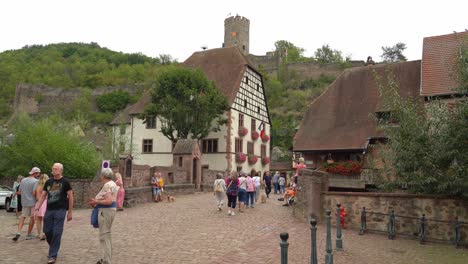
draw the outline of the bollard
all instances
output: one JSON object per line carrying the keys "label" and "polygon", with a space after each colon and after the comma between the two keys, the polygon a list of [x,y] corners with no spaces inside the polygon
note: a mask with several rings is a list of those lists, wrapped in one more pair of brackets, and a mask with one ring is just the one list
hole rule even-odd
{"label": "bollard", "polygon": [[421,231],[420,244],[425,244],[426,240],[427,221],[425,217],[425,215],[424,213],[420,220]]}
{"label": "bollard", "polygon": [[280,236],[281,240],[280,244],[281,250],[281,264],[287,264],[288,262],[288,248],[289,244],[287,241],[289,237],[289,234],[287,233],[281,233]]}
{"label": "bollard", "polygon": [[328,208],[326,211],[326,247],[325,264],[333,264],[332,246],[331,239],[331,212]]}
{"label": "bollard", "polygon": [[311,257],[310,264],[317,264],[317,249],[316,242],[317,244],[316,237],[316,233],[317,229],[316,224],[317,226],[317,221],[314,219],[313,218],[310,222],[311,226]]}
{"label": "bollard", "polygon": [[363,235],[365,233],[366,229],[366,210],[364,206],[361,213],[361,226],[360,230],[359,235]]}
{"label": "bollard", "polygon": [[459,220],[458,222],[458,217],[455,218],[454,231],[454,243],[457,249],[460,245],[461,238],[460,229],[462,224]]}
{"label": "bollard", "polygon": [[337,204],[336,213],[337,217],[336,226],[337,233],[336,231],[336,250],[343,250],[342,236],[341,229],[341,204],[339,203]]}
{"label": "bollard", "polygon": [[388,235],[389,239],[393,240],[395,237],[395,217],[394,210],[392,210],[390,216],[389,215],[388,231]]}

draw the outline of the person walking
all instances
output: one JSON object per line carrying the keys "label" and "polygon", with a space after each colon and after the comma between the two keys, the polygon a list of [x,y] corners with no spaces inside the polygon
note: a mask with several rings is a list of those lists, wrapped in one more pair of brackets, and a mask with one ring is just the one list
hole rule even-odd
{"label": "person walking", "polygon": [[284,174],[280,176],[278,182],[280,190],[280,194],[284,194],[284,188],[286,181],[286,174],[285,176]]}
{"label": "person walking", "polygon": [[21,217],[19,221],[18,228],[16,235],[13,237],[13,241],[17,242],[20,236],[26,217],[30,217],[26,240],[33,239],[32,231],[34,226],[34,207],[36,203],[36,198],[33,193],[36,188],[38,181],[36,177],[40,175],[40,169],[34,166],[29,173],[29,177],[22,180],[19,186],[19,193],[21,194],[22,212]]}
{"label": "person walking", "polygon": [[123,206],[125,194],[125,192],[122,177],[120,173],[117,173],[115,174],[116,180],[115,182],[118,188],[117,197],[117,211],[123,211]]}
{"label": "person walking", "polygon": [[112,181],[113,173],[110,168],[106,168],[101,171],[101,181],[103,186],[99,193],[93,198],[89,200],[88,204],[94,208],[96,214],[97,212],[97,222],[99,230],[99,239],[103,252],[103,257],[96,264],[112,264],[112,250],[111,229],[116,214],[118,190],[116,183]]}
{"label": "person walking", "polygon": [[261,180],[259,172],[255,172],[255,170],[252,170],[251,172],[252,178],[254,182],[255,186],[255,203],[258,203],[258,200],[260,196]]}
{"label": "person walking", "polygon": [[22,210],[21,201],[21,197],[19,194],[19,189],[20,183],[24,176],[18,175],[17,179],[13,184],[13,192],[12,200],[10,206],[10,207],[15,209],[16,217],[18,217],[21,215],[19,214]]}
{"label": "person walking", "polygon": [[151,183],[153,191],[153,197],[155,202],[159,202],[162,201],[161,195],[163,180],[162,182],[161,173],[159,172],[155,172],[153,176],[152,178],[151,176]]}
{"label": "person walking", "polygon": [[239,212],[243,212],[247,202],[247,183],[246,174],[243,172],[240,173],[239,182],[239,189],[238,196],[239,208]]}
{"label": "person walking", "polygon": [[272,179],[274,190],[274,194],[278,194],[279,190],[279,181],[278,183],[280,175],[278,171],[277,170],[273,176],[273,179]]}
{"label": "person walking", "polygon": [[44,232],[46,236],[46,239],[49,245],[48,260],[48,264],[55,263],[57,258],[60,247],[64,223],[66,217],[68,222],[72,220],[73,202],[73,191],[70,182],[63,175],[63,165],[60,163],[55,163],[52,168],[52,173],[53,177],[46,181],[39,202],[39,206],[40,208],[47,197],[47,206],[43,221],[44,221]]}
{"label": "person walking", "polygon": [[221,173],[217,173],[216,178],[213,185],[213,190],[214,190],[213,194],[215,197],[215,198],[217,205],[219,211],[221,211],[223,206],[224,198],[226,190],[226,186],[225,182],[222,178],[223,175]]}
{"label": "person walking", "polygon": [[250,205],[250,208],[254,208],[255,192],[255,184],[253,178],[252,179],[251,175],[247,175],[246,181],[247,183],[247,198],[246,207],[247,209]]}
{"label": "person walking", "polygon": [[42,174],[39,178],[39,180],[36,188],[34,192],[34,195],[38,201],[36,204],[35,209],[39,209],[40,210],[35,210],[35,220],[37,229],[37,233],[36,238],[38,238],[41,240],[45,240],[45,235],[42,228],[43,224],[43,217],[44,217],[47,206],[47,199],[43,202],[41,206],[39,206],[39,202],[44,186],[46,182],[49,178],[47,174]]}
{"label": "person walking", "polygon": [[271,191],[271,186],[272,180],[269,171],[265,171],[263,176],[263,180],[265,188],[265,192],[268,199]]}
{"label": "person walking", "polygon": [[230,177],[226,178],[225,183],[227,187],[226,189],[226,193],[228,198],[228,215],[233,216],[235,215],[235,211],[237,198],[239,189],[239,184],[238,173],[234,171],[235,172],[232,172]]}

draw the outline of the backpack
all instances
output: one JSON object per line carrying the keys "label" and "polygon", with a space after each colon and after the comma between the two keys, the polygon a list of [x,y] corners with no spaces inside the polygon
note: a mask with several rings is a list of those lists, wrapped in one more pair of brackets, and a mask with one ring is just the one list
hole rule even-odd
{"label": "backpack", "polygon": [[254,182],[252,178],[248,178],[247,181],[247,189],[250,190],[254,190],[255,192],[255,186]]}
{"label": "backpack", "polygon": [[234,183],[234,180],[230,180],[230,182],[227,188],[227,192],[225,192],[229,195],[233,196],[237,196],[238,192],[238,187],[236,183]]}
{"label": "backpack", "polygon": [[215,187],[215,192],[220,193],[218,192],[222,192],[222,189],[220,185],[220,182],[218,181]]}

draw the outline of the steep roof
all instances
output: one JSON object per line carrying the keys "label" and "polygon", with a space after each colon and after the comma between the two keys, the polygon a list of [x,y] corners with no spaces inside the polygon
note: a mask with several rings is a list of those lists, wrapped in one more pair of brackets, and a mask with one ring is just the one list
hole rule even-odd
{"label": "steep roof", "polygon": [[399,86],[399,92],[402,97],[418,97],[420,82],[420,60],[401,63],[352,68],[345,71],[327,88],[325,92],[310,105],[294,138],[293,147],[295,151],[324,151],[357,150],[365,149],[368,138],[383,137],[382,132],[377,131],[375,122],[371,115],[380,110],[380,102],[378,86],[374,78],[374,71],[381,76],[385,76],[385,71],[388,66],[395,76],[395,80]]}
{"label": "steep roof", "polygon": [[457,87],[458,84],[454,75],[457,58],[457,54],[460,48],[463,43],[468,44],[468,32],[460,32],[451,34],[424,38],[423,43],[422,69],[421,76],[421,95],[426,96],[445,95],[454,93],[453,89]]}
{"label": "steep roof", "polygon": [[191,154],[194,152],[194,148],[198,148],[198,141],[194,139],[179,139],[175,145],[173,150],[172,153],[175,154]]}
{"label": "steep roof", "polygon": [[207,50],[193,53],[183,64],[190,67],[202,70],[208,78],[213,81],[220,91],[227,97],[229,105],[233,103],[240,86],[243,75],[247,65],[255,71],[255,70],[237,47],[230,47],[226,48],[220,48]]}

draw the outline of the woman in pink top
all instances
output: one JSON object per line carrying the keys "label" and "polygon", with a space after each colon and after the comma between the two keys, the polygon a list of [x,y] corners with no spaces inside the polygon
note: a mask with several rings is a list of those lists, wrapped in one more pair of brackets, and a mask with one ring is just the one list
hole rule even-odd
{"label": "woman in pink top", "polygon": [[115,182],[118,187],[117,198],[116,203],[117,201],[117,211],[123,211],[123,205],[125,193],[122,177],[120,173],[117,173],[115,174],[116,180]]}
{"label": "woman in pink top", "polygon": [[249,206],[249,204],[251,208],[254,208],[255,190],[256,192],[255,184],[253,178],[252,179],[251,175],[248,175],[246,179],[247,183],[247,199],[246,208],[250,207]]}
{"label": "woman in pink top", "polygon": [[37,234],[36,237],[42,239],[40,240],[45,240],[45,236],[42,230],[43,217],[44,217],[47,206],[47,195],[44,201],[40,207],[38,202],[42,193],[43,189],[45,183],[49,178],[47,174],[42,174],[39,178],[36,189],[35,188],[34,194],[36,198],[37,202],[36,201],[35,209],[39,209],[40,210],[35,210],[35,218],[37,230]]}
{"label": "woman in pink top", "polygon": [[295,170],[295,174],[293,178],[294,183],[298,183],[299,170],[307,168],[306,167],[306,165],[304,163],[304,158],[302,157],[300,158],[299,159],[299,163],[293,163],[293,167]]}

